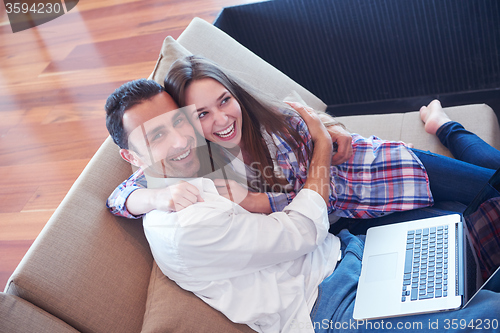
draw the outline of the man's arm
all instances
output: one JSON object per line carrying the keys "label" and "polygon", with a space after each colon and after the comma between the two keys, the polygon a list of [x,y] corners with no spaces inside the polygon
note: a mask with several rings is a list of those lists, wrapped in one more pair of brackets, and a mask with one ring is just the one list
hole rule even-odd
{"label": "man's arm", "polygon": [[169,187],[157,189],[150,189],[144,188],[133,191],[128,197],[125,205],[128,211],[129,212],[134,215],[143,215],[155,209],[166,211],[178,211],[183,209],[196,202],[202,202],[203,200],[200,195],[199,191],[195,186],[184,181],[182,181],[178,184],[169,186]]}
{"label": "man's arm", "polygon": [[106,202],[106,206],[110,209],[110,212],[114,215],[132,219],[137,219],[143,216],[139,214],[135,215],[129,212],[127,208],[126,203],[130,194],[139,189],[143,189],[147,186],[147,182],[141,168],[132,174],[128,179],[124,181],[119,185],[117,187],[108,198]]}

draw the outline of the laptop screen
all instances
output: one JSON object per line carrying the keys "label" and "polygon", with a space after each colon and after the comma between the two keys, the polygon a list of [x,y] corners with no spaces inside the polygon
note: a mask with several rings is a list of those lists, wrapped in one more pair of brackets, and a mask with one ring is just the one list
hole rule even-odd
{"label": "laptop screen", "polygon": [[464,237],[465,247],[465,258],[466,262],[465,269],[465,299],[468,300],[479,290],[482,284],[483,280],[478,272],[479,272],[478,261],[477,263],[473,252],[474,250],[469,237]]}
{"label": "laptop screen", "polygon": [[[464,219],[470,239],[470,246],[468,246],[468,251],[474,251],[477,257],[479,269],[480,269],[482,281],[489,281],[483,288],[499,292],[500,286],[500,273],[497,272],[500,265],[500,171],[499,169],[463,213]],[[467,291],[473,291],[472,285],[467,284]],[[467,275],[472,274],[473,269],[467,269]],[[467,258],[472,257],[467,254]],[[474,293],[468,295],[473,295]]]}

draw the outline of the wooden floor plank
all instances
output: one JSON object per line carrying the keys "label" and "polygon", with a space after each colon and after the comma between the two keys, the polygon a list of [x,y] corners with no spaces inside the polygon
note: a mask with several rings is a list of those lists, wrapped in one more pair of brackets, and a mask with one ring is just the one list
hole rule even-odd
{"label": "wooden floor plank", "polygon": [[0,213],[0,241],[9,241],[16,240],[14,241],[34,240],[38,235],[54,211],[53,209],[44,209],[46,210],[41,210],[17,213]]}
{"label": "wooden floor plank", "polygon": [[[22,211],[23,209],[29,202],[38,189],[38,185],[34,184],[18,184],[14,185],[4,185],[1,193],[0,194],[0,213],[14,213]],[[0,224],[2,224],[2,220],[0,220]]]}
{"label": "wooden floor plank", "polygon": [[60,181],[49,184],[42,184],[36,187],[32,194],[26,203],[20,211],[22,213],[35,213],[45,211],[54,211],[54,202],[61,202],[67,193],[73,182],[64,182]]}
{"label": "wooden floor plank", "polygon": [[[127,66],[136,63],[138,59],[155,60],[150,58],[152,54],[159,53],[158,45],[161,45],[166,35],[172,35],[172,37],[177,38],[181,31],[176,30],[131,37],[96,43],[78,45],[63,61],[55,62],[51,62],[43,72],[44,73],[72,71],[90,69],[107,68],[117,66]],[[129,45],[134,45],[136,52],[128,52]],[[98,56],[102,54],[106,56]]]}
{"label": "wooden floor plank", "polygon": [[[58,182],[73,183],[78,177],[90,160],[90,159],[55,161],[42,163],[26,164],[19,164],[14,167],[8,166],[0,167],[0,173],[5,178],[2,183],[5,189],[14,188],[18,186],[29,184],[38,185],[45,185]],[[59,203],[54,203],[56,208]]]}
{"label": "wooden floor plank", "polygon": [[[58,122],[40,125],[29,124],[25,125],[20,125],[12,129],[5,134],[0,145],[0,153],[2,157],[0,160],[0,167],[6,166],[23,165],[27,165],[35,163],[47,163],[58,161],[80,159],[89,159],[108,135],[104,123],[104,116],[101,116],[96,119],[65,122]],[[66,141],[61,140],[61,137],[67,137]]]}

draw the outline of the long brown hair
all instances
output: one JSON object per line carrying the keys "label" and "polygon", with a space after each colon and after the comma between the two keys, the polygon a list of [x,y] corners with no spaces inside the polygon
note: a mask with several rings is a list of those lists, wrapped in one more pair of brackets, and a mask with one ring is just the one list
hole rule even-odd
{"label": "long brown hair", "polygon": [[[188,56],[174,61],[164,81],[165,89],[181,107],[186,105],[186,90],[192,81],[207,78],[211,78],[223,85],[239,103],[242,111],[242,135],[241,140],[246,151],[250,156],[257,168],[261,177],[263,187],[267,192],[276,184],[284,185],[288,184],[287,180],[281,177],[277,177],[275,173],[264,172],[269,169],[274,170],[272,158],[261,132],[262,125],[269,134],[273,133],[282,138],[296,153],[299,163],[308,163],[299,150],[303,140],[299,133],[290,124],[287,120],[287,116],[278,110],[285,108],[285,105],[252,87],[233,76],[208,59],[198,56]],[[310,160],[310,152],[306,145],[307,154]]]}

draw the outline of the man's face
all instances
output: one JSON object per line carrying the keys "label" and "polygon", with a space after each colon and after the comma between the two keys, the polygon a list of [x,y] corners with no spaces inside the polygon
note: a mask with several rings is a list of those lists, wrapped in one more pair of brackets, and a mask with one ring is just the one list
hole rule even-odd
{"label": "man's face", "polygon": [[165,91],[147,100],[134,106],[126,111],[123,117],[124,130],[129,134],[129,150],[122,149],[120,152],[123,158],[133,164],[144,169],[149,175],[157,177],[194,177],[200,168],[200,163],[196,151],[197,141],[194,128],[188,120],[183,109],[179,109],[175,102]]}

